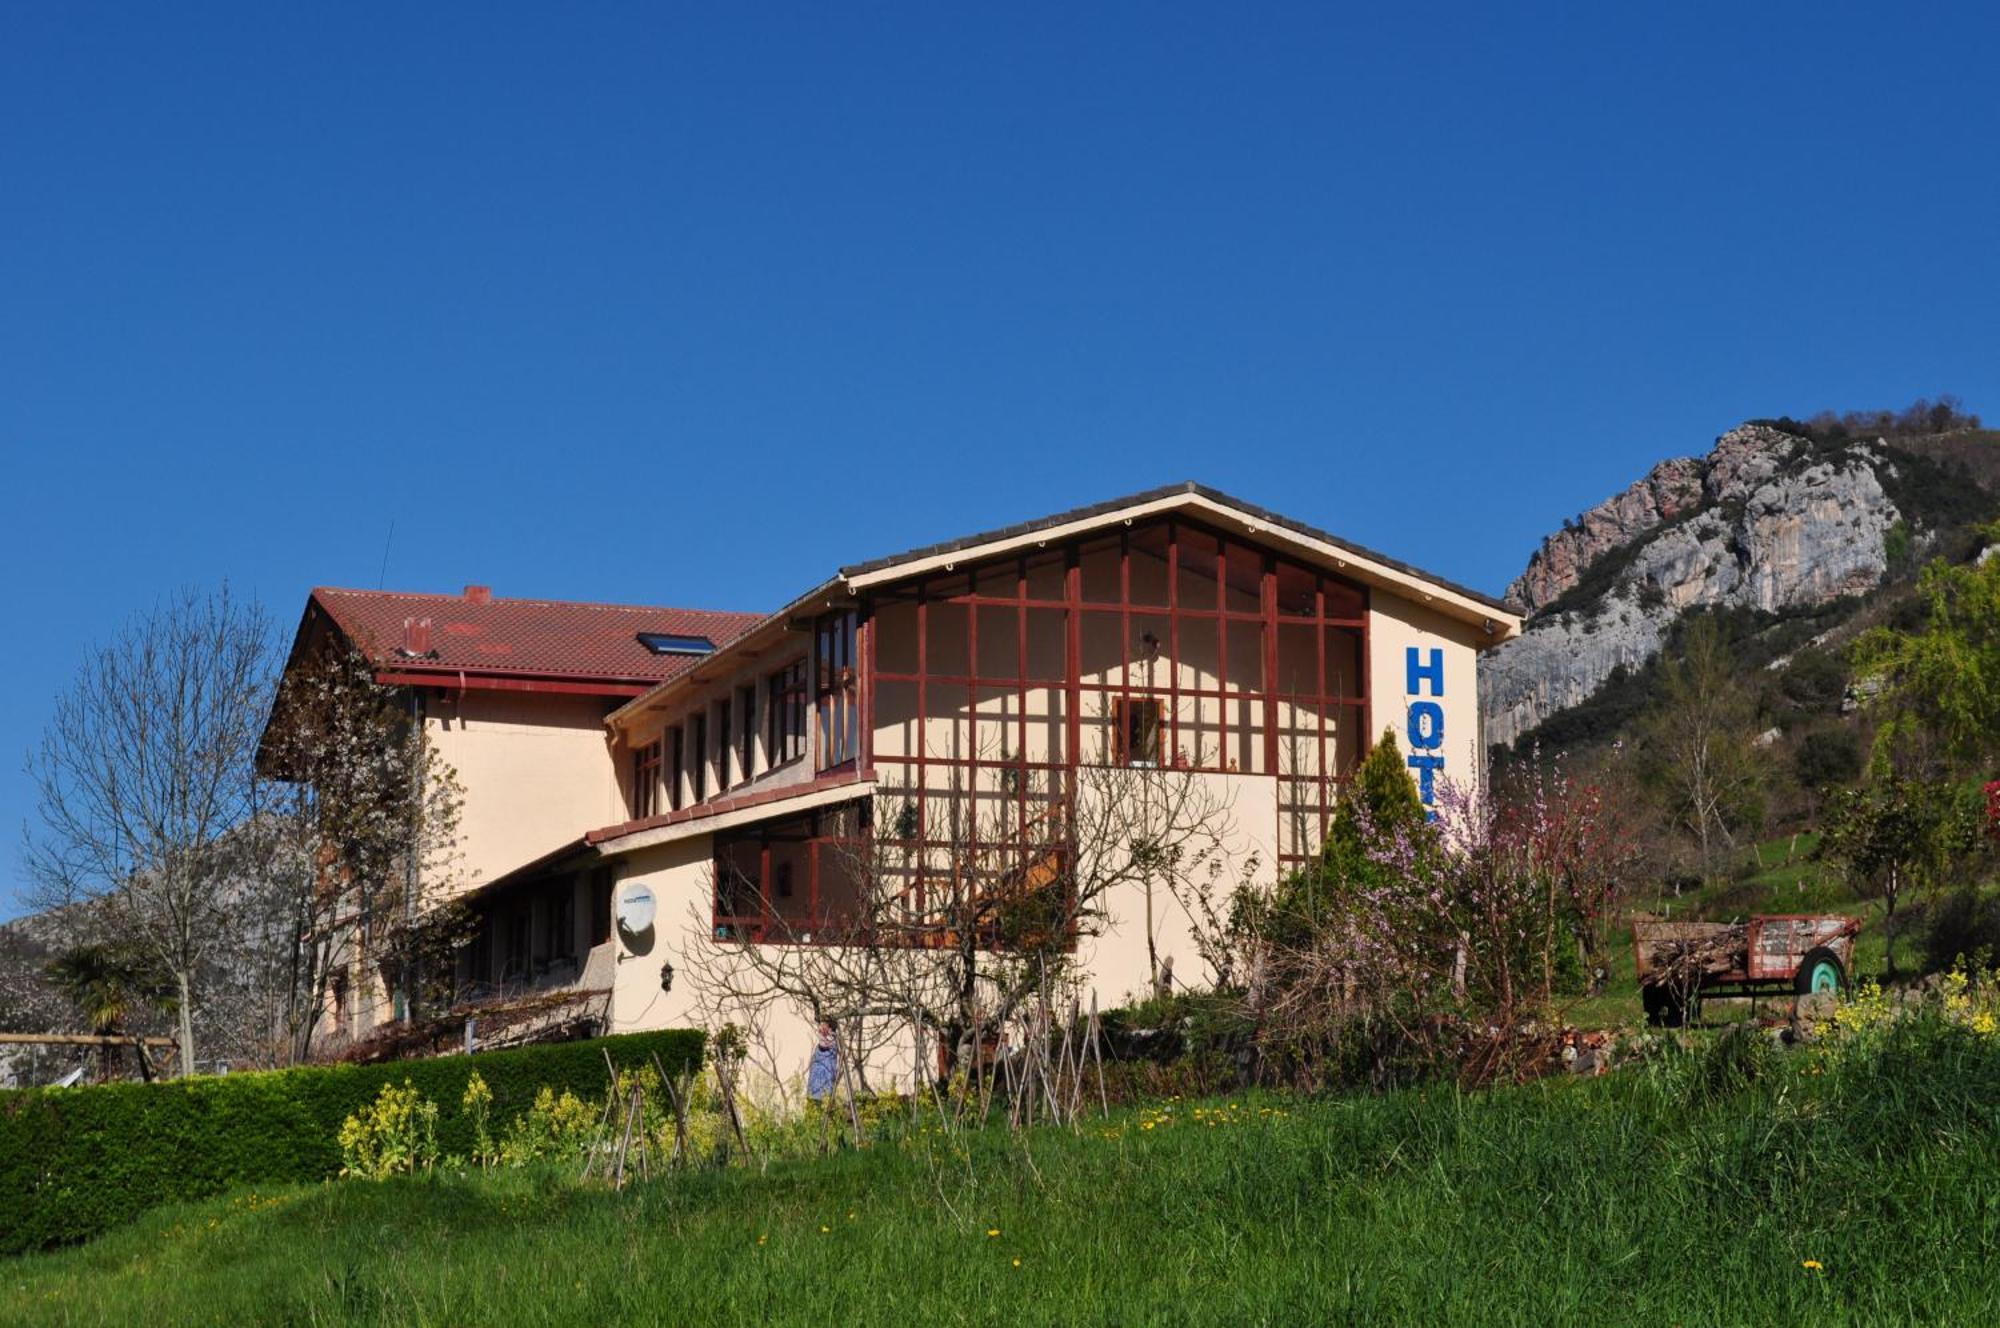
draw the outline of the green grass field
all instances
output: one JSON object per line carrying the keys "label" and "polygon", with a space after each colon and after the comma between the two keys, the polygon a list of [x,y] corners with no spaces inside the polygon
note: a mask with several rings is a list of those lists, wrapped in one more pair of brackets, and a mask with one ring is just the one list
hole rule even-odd
{"label": "green grass field", "polygon": [[0,1264],[0,1320],[10,1324],[836,1324],[982,1323],[1238,1324],[1328,1322],[1512,1324],[1991,1323],[2000,1320],[2000,1043],[1964,1036],[1860,1058],[1762,1052],[1753,1038],[1698,1045],[1594,1081],[1567,1079],[1469,1097],[1442,1090],[1346,1100],[1237,1099],[1127,1111],[1078,1135],[1045,1128],[1020,1141],[993,1130],[959,1150],[937,1133],[770,1169],[669,1175],[615,1194],[542,1171],[268,1189],[160,1211],[89,1246]]}

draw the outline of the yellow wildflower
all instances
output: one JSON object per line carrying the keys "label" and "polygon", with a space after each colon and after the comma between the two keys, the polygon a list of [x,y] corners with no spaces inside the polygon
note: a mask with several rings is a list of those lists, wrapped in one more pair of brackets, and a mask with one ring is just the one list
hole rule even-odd
{"label": "yellow wildflower", "polygon": [[999,1228],[989,1228],[986,1233],[988,1238],[997,1238],[1002,1234]]}
{"label": "yellow wildflower", "polygon": [[1802,1268],[1809,1271],[1823,1271],[1823,1265],[1819,1260],[1813,1259],[1807,1259],[1802,1261]]}

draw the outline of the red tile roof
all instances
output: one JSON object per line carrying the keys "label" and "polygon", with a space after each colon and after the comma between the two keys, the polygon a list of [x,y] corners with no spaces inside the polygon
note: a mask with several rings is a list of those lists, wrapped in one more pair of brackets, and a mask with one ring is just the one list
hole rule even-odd
{"label": "red tile roof", "polygon": [[[649,686],[676,677],[700,663],[702,656],[656,655],[636,639],[639,632],[705,636],[721,648],[762,620],[761,614],[581,602],[491,598],[318,587],[311,598],[378,667],[400,673],[436,673],[564,679]],[[429,620],[432,657],[409,658],[401,655],[406,619]]]}

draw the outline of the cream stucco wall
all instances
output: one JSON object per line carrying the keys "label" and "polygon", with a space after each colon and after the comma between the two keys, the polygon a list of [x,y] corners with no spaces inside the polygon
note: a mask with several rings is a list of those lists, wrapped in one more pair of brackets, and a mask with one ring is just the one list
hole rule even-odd
{"label": "cream stucco wall", "polygon": [[[1433,780],[1470,788],[1484,782],[1484,754],[1480,738],[1476,670],[1478,648],[1487,638],[1482,631],[1422,604],[1378,592],[1372,598],[1369,626],[1371,739],[1390,727],[1406,757],[1432,755],[1443,758],[1442,768],[1433,772]],[[1412,734],[1412,703],[1438,706],[1444,726],[1441,735],[1432,727],[1434,716],[1418,715],[1419,734]],[[1427,670],[1436,650],[1442,663],[1442,688]],[[1412,687],[1411,653],[1417,651],[1418,674]]]}
{"label": "cream stucco wall", "polygon": [[454,769],[463,790],[459,841],[467,887],[490,881],[578,837],[585,831],[623,819],[622,801],[602,719],[610,706],[603,698],[476,691],[435,694],[426,708],[426,727],[441,759]]}
{"label": "cream stucco wall", "polygon": [[[726,1016],[753,1033],[753,1066],[765,1080],[776,1080],[793,1093],[811,1055],[815,1031],[810,1010],[785,1000],[760,1009],[732,1008],[725,1014],[712,1007],[713,989],[703,978],[731,965],[732,948],[713,942],[711,924],[713,836],[699,833],[615,859],[614,901],[628,886],[645,885],[655,900],[655,921],[650,931],[636,936],[615,929],[610,1028],[614,1033],[677,1026],[709,1026]],[[1078,957],[1085,1002],[1092,996],[1106,1009],[1146,996],[1150,989],[1152,955],[1170,962],[1177,986],[1204,986],[1209,980],[1195,943],[1192,916],[1173,890],[1161,883],[1149,889],[1136,883],[1119,886],[1096,902],[1106,915],[1097,931],[1080,942]],[[1224,842],[1211,876],[1223,898],[1253,862],[1261,879],[1273,862],[1277,780],[1219,773],[1163,777],[1194,780],[1204,805],[1215,809],[1212,827]],[[915,1049],[899,1037],[869,1051],[869,1081],[876,1087],[909,1086]],[[670,990],[660,989],[664,965],[675,970]]]}

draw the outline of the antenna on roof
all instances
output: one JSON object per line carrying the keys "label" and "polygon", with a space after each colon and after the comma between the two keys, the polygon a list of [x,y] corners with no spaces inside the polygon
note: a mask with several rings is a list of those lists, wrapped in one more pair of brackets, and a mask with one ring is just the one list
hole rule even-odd
{"label": "antenna on roof", "polygon": [[395,526],[395,520],[392,515],[389,525],[383,552],[380,569],[378,573],[378,590],[383,589],[386,579],[386,568],[389,557]]}

